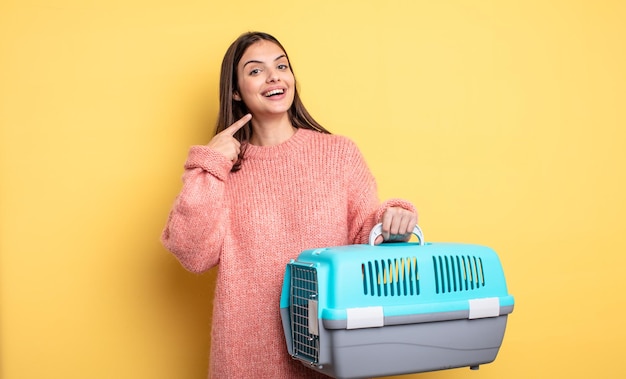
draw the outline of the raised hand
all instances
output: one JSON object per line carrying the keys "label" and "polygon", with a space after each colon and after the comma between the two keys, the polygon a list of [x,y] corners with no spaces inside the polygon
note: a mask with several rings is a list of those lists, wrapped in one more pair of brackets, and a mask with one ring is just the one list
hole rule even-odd
{"label": "raised hand", "polygon": [[225,156],[233,162],[237,161],[240,151],[240,142],[233,137],[236,132],[252,119],[252,114],[247,114],[219,133],[215,135],[207,145],[209,147]]}

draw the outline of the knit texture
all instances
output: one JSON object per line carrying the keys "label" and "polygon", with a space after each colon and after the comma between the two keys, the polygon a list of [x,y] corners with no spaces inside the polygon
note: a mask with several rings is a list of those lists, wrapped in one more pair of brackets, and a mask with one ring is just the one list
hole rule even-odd
{"label": "knit texture", "polygon": [[217,379],[268,378],[276,379],[317,378],[326,377],[293,360],[287,352],[279,311],[279,303],[285,266],[304,249],[366,243],[371,229],[376,224],[387,207],[398,206],[415,211],[411,203],[396,198],[379,204],[375,180],[356,145],[345,137],[298,129],[290,139],[276,146],[248,146],[240,171],[231,173],[232,164],[227,158],[205,146],[192,146],[186,163],[182,189],[175,201],[162,236],[162,242],[188,271],[199,273],[219,265],[214,303],[209,378]]}

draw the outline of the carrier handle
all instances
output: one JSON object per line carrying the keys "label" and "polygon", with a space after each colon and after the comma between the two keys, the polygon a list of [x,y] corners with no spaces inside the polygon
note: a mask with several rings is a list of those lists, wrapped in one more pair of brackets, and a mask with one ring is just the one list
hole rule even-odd
{"label": "carrier handle", "polygon": [[[369,238],[369,245],[373,246],[375,245],[375,241],[378,236],[382,234],[382,223],[378,223],[380,224],[375,225],[370,233]],[[419,226],[417,225],[416,224],[412,233],[419,239],[419,245],[424,245],[424,240],[423,233]]]}

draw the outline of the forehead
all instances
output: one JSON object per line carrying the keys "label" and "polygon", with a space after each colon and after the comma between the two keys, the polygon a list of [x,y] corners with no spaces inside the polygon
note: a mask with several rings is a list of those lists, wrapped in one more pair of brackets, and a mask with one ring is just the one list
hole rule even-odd
{"label": "forehead", "polygon": [[264,63],[268,63],[273,61],[280,57],[285,55],[285,53],[280,46],[273,42],[265,40],[260,41],[256,42],[248,47],[243,54],[238,66],[243,67],[247,63],[251,61],[259,62]]}

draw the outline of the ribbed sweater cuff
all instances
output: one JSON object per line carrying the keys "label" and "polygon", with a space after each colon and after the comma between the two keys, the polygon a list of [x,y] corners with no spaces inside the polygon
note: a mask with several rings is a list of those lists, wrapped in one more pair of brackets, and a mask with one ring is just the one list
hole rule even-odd
{"label": "ribbed sweater cuff", "polygon": [[196,145],[198,146],[192,146],[189,151],[187,160],[185,163],[185,169],[201,168],[221,180],[224,181],[232,168],[233,164],[228,158],[216,151],[206,146]]}
{"label": "ribbed sweater cuff", "polygon": [[384,212],[389,208],[394,207],[399,207],[413,212],[417,214],[416,208],[414,206],[411,202],[401,199],[389,199],[382,203],[379,208],[376,214],[376,219],[375,217],[376,223],[381,222]]}

